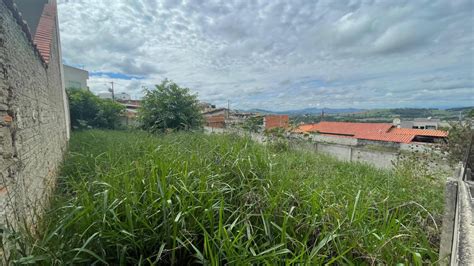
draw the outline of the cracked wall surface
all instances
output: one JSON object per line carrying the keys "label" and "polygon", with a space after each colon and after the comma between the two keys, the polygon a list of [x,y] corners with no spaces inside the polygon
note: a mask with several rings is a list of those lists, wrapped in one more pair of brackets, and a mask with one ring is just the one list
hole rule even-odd
{"label": "cracked wall surface", "polygon": [[61,73],[61,58],[58,32],[54,30],[51,48],[51,60],[46,64],[32,43],[24,26],[18,22],[18,14],[10,7],[0,0],[0,226],[25,218],[29,222],[33,222],[37,214],[41,214],[43,207],[47,201],[49,192],[54,185],[57,172],[67,146],[68,131],[65,96]]}

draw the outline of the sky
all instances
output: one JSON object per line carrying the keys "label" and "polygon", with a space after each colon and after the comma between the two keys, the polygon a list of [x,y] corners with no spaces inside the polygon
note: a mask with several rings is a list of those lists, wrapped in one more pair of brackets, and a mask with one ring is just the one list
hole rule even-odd
{"label": "sky", "polygon": [[291,0],[222,1],[176,0],[58,0],[58,6],[63,59],[66,64],[87,69],[90,73],[89,86],[93,92],[106,91],[113,80],[116,92],[127,92],[134,98],[142,97],[144,88],[152,88],[166,78],[198,94],[199,100],[223,106],[230,102],[231,108],[246,109],[258,108],[278,111],[308,108],[350,108],[447,107],[474,106],[474,0],[388,0],[384,1],[368,0]]}

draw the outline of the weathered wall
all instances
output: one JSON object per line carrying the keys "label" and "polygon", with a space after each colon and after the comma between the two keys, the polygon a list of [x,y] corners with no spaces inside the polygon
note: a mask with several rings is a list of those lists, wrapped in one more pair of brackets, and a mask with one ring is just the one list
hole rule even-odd
{"label": "weathered wall", "polygon": [[394,152],[372,150],[361,148],[352,147],[351,161],[360,162],[376,165],[379,168],[383,168],[387,169],[392,168],[398,159],[398,153]]}
{"label": "weathered wall", "polygon": [[43,61],[39,53],[32,43],[31,38],[25,30],[25,26],[18,19],[18,14],[3,0],[0,4],[0,154],[0,224],[4,223],[7,218],[10,222],[16,218],[25,217],[31,222],[35,214],[39,214],[49,191],[55,181],[56,172],[66,149],[68,132],[64,89],[62,83],[61,70],[61,59],[58,33],[54,30],[51,48],[51,57],[48,65]]}
{"label": "weathered wall", "polygon": [[351,157],[352,147],[350,146],[335,144],[320,143],[316,143],[316,148],[317,152],[321,152],[335,157],[340,160],[345,161],[351,161]]}
{"label": "weathered wall", "polygon": [[336,144],[349,145],[353,146],[358,145],[358,139],[354,138],[336,137],[333,136],[321,135],[314,134],[309,137],[313,140],[313,141],[325,143],[331,143]]}

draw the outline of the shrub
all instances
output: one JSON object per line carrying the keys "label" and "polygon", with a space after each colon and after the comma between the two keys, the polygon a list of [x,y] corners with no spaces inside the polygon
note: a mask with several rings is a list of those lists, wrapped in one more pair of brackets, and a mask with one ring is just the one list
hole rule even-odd
{"label": "shrub", "polygon": [[467,122],[463,123],[455,123],[451,124],[451,128],[449,129],[448,142],[441,144],[441,149],[448,154],[448,158],[451,164],[456,164],[463,160],[473,136],[474,132],[471,128],[471,124]]}
{"label": "shrub", "polygon": [[139,120],[140,118],[142,128],[151,132],[165,132],[168,130],[188,130],[202,127],[202,117],[200,111],[199,102],[196,95],[190,94],[189,88],[182,88],[172,81],[165,80],[153,90],[146,90],[139,113]]}
{"label": "shrub", "polygon": [[90,91],[82,89],[68,89],[67,93],[69,101],[69,105],[71,122],[72,127],[76,129],[93,127],[94,128],[116,129],[120,127],[120,116],[125,109],[125,107],[120,104],[107,99],[101,99],[90,92]]}

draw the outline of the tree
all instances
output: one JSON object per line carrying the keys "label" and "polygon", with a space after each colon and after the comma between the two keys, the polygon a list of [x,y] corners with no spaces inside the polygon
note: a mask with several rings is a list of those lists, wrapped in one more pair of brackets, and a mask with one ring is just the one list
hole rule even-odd
{"label": "tree", "polygon": [[124,106],[109,99],[102,99],[98,98],[99,100],[98,102],[99,110],[96,114],[93,124],[94,125],[101,128],[116,129],[120,127],[120,117],[125,109],[125,106]]}
{"label": "tree", "polygon": [[474,118],[474,109],[471,109],[468,113],[468,115],[467,116],[471,118]]}
{"label": "tree", "polygon": [[93,127],[100,128],[117,129],[120,124],[120,116],[124,110],[126,108],[120,104],[107,99],[101,99],[90,92],[91,91],[80,89],[68,89],[67,91],[69,102],[70,115],[73,128]]}
{"label": "tree", "polygon": [[263,126],[263,117],[261,116],[253,116],[245,120],[242,126],[245,129],[251,132],[256,132],[260,131]]}
{"label": "tree", "polygon": [[156,85],[156,88],[152,90],[146,90],[139,113],[139,118],[143,129],[153,132],[163,132],[169,129],[180,130],[186,130],[198,128],[201,128],[202,124],[202,116],[200,112],[197,95],[190,94],[189,88],[181,88],[175,83],[166,79],[159,85]]}

